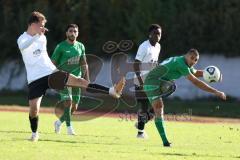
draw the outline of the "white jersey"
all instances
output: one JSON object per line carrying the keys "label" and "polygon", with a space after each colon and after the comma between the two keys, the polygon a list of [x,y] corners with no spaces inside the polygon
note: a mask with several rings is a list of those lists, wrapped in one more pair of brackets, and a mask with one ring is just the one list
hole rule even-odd
{"label": "white jersey", "polygon": [[18,46],[21,52],[24,63],[26,68],[27,74],[27,78],[28,84],[34,81],[50,74],[54,72],[56,69],[55,65],[52,63],[48,55],[46,47],[47,43],[47,41],[45,35],[38,35],[32,36],[25,32],[17,39]]}
{"label": "white jersey", "polygon": [[[144,81],[149,71],[155,67],[158,62],[158,58],[160,53],[161,47],[159,43],[155,43],[157,44],[154,46],[151,45],[149,41],[150,40],[146,40],[139,46],[135,60],[139,60],[141,62],[140,67],[141,74],[140,72],[141,77],[143,80]],[[135,85],[139,85],[139,82],[136,75],[135,75],[134,79],[134,83]]]}

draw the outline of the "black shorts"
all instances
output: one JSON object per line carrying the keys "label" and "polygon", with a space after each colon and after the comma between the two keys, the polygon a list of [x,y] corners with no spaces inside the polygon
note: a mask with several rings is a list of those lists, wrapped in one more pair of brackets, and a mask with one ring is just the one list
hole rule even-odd
{"label": "black shorts", "polygon": [[51,88],[52,89],[60,90],[64,89],[66,83],[68,79],[69,73],[62,71],[58,71],[43,77],[34,81],[29,84],[28,85],[29,92],[28,95],[28,99],[31,100],[42,96],[45,95],[47,89]]}
{"label": "black shorts", "polygon": [[29,92],[28,95],[28,99],[31,100],[42,96],[45,95],[47,89],[49,88],[48,83],[48,79],[49,75],[47,76],[46,76],[34,81],[29,84],[28,85]]}

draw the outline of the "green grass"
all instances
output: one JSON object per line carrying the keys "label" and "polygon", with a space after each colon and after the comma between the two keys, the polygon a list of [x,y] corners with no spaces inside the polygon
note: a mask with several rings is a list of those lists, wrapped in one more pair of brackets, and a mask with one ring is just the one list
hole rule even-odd
{"label": "green grass", "polygon": [[[22,93],[24,94],[13,94],[1,95],[0,93],[0,105],[12,105],[27,106],[28,104],[28,98],[26,93]],[[45,107],[51,107],[55,105],[58,100],[58,97],[56,96],[44,96],[42,100],[41,105]]]}
{"label": "green grass", "polygon": [[240,145],[240,124],[206,124],[183,122],[166,122],[167,128],[168,136],[173,144],[173,148],[164,148],[158,135],[153,122],[148,123],[146,130],[150,138],[147,140],[140,140],[135,138],[136,132],[134,126],[134,121],[128,121],[117,118],[105,118],[103,117],[87,121],[73,122],[77,136],[70,136],[66,135],[66,128],[64,125],[60,135],[53,134],[53,123],[56,117],[52,114],[41,114],[39,130],[40,132],[40,141],[34,143],[26,140],[30,135],[28,117],[28,113],[8,112],[0,112],[0,159],[9,160],[7,159],[30,160],[32,159],[37,160],[70,160],[74,159],[105,160],[154,160],[182,160],[180,159],[189,160],[222,160],[240,159],[240,155],[239,151]]}

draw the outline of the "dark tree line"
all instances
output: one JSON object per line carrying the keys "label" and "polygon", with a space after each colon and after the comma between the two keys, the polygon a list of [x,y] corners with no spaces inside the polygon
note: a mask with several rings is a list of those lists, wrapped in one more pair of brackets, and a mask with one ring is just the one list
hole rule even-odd
{"label": "dark tree line", "polygon": [[67,23],[77,23],[80,27],[80,31],[79,40],[84,43],[89,54],[103,55],[102,46],[107,40],[119,41],[123,39],[130,39],[135,43],[135,47],[132,51],[132,54],[136,52],[137,45],[147,38],[147,29],[149,24],[154,23],[159,23],[163,29],[163,36],[161,41],[162,47],[162,53],[169,56],[183,53],[190,48],[197,48],[201,53],[222,54],[226,56],[238,56],[240,47],[240,0],[37,0],[0,0],[0,19],[1,23],[0,28],[1,60],[9,58],[21,58],[17,48],[16,39],[22,32],[26,30],[27,24],[27,19],[29,15],[33,10],[37,10],[43,12],[46,16],[48,20],[47,26],[51,31],[47,34],[48,42],[48,49],[50,54],[58,43],[65,38],[65,28]]}

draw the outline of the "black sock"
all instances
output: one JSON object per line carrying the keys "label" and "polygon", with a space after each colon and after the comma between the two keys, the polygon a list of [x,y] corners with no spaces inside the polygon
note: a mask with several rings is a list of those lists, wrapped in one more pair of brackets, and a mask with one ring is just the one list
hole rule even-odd
{"label": "black sock", "polygon": [[140,130],[144,130],[145,124],[144,122],[140,121],[138,121],[138,129]]}
{"label": "black sock", "polygon": [[31,118],[29,114],[29,119],[32,132],[36,133],[35,132],[37,131],[38,125],[38,118],[39,120],[38,116],[36,117]]}
{"label": "black sock", "polygon": [[100,93],[109,94],[109,88],[98,84],[94,84],[90,83],[87,88],[86,91],[92,93]]}
{"label": "black sock", "polygon": [[138,116],[138,129],[140,130],[144,130],[145,124],[146,123],[148,122],[148,117],[146,113],[139,113]]}

